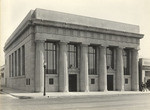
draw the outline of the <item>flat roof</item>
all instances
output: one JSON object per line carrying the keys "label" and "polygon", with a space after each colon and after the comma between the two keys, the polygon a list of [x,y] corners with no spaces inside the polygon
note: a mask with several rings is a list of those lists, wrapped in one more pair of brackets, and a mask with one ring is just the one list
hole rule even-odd
{"label": "flat roof", "polygon": [[65,13],[54,11],[42,9],[37,8],[36,10],[35,8],[35,17],[36,19],[40,19],[44,20],[60,22],[74,24],[87,26],[99,28],[114,30],[126,32],[135,33],[137,33],[138,35],[139,31],[139,27],[138,25],[134,25],[118,22],[112,21],[101,19],[89,17],[78,15],[71,14]]}

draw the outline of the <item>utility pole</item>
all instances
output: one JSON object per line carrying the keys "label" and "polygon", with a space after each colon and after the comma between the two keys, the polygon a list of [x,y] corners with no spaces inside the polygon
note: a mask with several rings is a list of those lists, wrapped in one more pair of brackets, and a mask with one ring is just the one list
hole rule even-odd
{"label": "utility pole", "polygon": [[44,87],[43,96],[47,95],[46,94],[46,86],[45,88],[46,84],[46,77],[45,79],[46,73],[46,62],[44,60],[44,66],[43,64],[44,68]]}

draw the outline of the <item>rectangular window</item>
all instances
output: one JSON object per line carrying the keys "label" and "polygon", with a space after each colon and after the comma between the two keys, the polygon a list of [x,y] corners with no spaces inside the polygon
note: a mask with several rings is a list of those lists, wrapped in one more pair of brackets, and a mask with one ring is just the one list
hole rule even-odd
{"label": "rectangular window", "polygon": [[71,68],[78,68],[78,64],[77,55],[77,45],[72,44],[68,44],[68,67]]}
{"label": "rectangular window", "polygon": [[26,85],[30,85],[30,79],[28,77],[26,80]]}
{"label": "rectangular window", "polygon": [[91,84],[95,84],[95,79],[91,79]]}
{"label": "rectangular window", "polygon": [[130,75],[130,70],[129,72],[130,68],[130,62],[131,64],[130,57],[130,51],[128,49],[124,49],[123,52],[123,56],[124,70],[124,75]]}
{"label": "rectangular window", "polygon": [[57,44],[55,43],[46,42],[45,45],[45,53],[46,67],[46,73],[49,74],[57,74]]}
{"label": "rectangular window", "polygon": [[11,69],[12,63],[11,64],[12,59],[11,61],[11,55],[9,55],[9,77],[11,77],[11,72],[12,74],[11,70],[12,72],[12,67]]}
{"label": "rectangular window", "polygon": [[20,73],[21,65],[20,67],[21,62],[20,49],[19,47],[18,52],[18,76],[22,75]]}
{"label": "rectangular window", "polygon": [[96,75],[97,74],[97,70],[96,67],[97,69],[97,65],[96,62],[97,64],[96,55],[96,47],[92,46],[89,46],[88,49],[88,73],[91,75]]}
{"label": "rectangular window", "polygon": [[17,51],[15,51],[15,66],[14,64],[15,68],[15,76],[17,76]]}
{"label": "rectangular window", "polygon": [[125,78],[125,84],[128,84],[128,80],[129,79]]}
{"label": "rectangular window", "polygon": [[106,51],[106,59],[107,65],[107,69],[112,68],[110,69],[114,69],[114,48],[112,47],[108,47]]}
{"label": "rectangular window", "polygon": [[49,78],[49,84],[52,85],[54,84],[54,82],[53,78]]}
{"label": "rectangular window", "polygon": [[11,69],[12,67],[12,77],[14,77],[14,53],[12,53],[11,61],[12,60],[11,62],[12,64]]}
{"label": "rectangular window", "polygon": [[25,46],[23,44],[22,49],[22,75],[25,75]]}

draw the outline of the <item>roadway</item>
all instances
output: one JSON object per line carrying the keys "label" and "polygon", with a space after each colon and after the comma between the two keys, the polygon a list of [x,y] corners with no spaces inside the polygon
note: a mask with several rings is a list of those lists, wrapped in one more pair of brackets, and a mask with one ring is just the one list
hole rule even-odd
{"label": "roadway", "polygon": [[99,95],[91,96],[75,96],[67,97],[49,98],[45,98],[27,99],[19,99],[8,94],[2,94],[1,92],[0,97],[0,110],[150,110],[150,94],[141,94],[115,95],[97,96]]}

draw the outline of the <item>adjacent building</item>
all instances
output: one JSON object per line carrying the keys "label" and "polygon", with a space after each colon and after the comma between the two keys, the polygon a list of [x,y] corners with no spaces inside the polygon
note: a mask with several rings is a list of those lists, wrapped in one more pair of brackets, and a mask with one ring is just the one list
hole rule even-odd
{"label": "adjacent building", "polygon": [[[140,58],[139,61],[139,88],[142,84],[143,82],[145,84],[149,79],[150,81],[150,59],[144,58]],[[140,89],[141,89],[141,88],[140,87]]]}
{"label": "adjacent building", "polygon": [[53,92],[72,92],[105,91],[138,91],[139,89],[138,59],[138,53],[140,42],[140,40],[144,35],[139,33],[139,26],[100,19],[87,17],[76,15],[64,13],[41,9],[34,9],[36,10],[31,10],[20,24],[7,41],[4,48],[5,54],[5,60],[6,86],[12,88],[19,89],[32,92],[39,92],[43,91],[44,85],[44,81],[46,81],[46,91]]}
{"label": "adjacent building", "polygon": [[0,66],[0,86],[5,86],[5,65],[1,65],[3,66]]}

